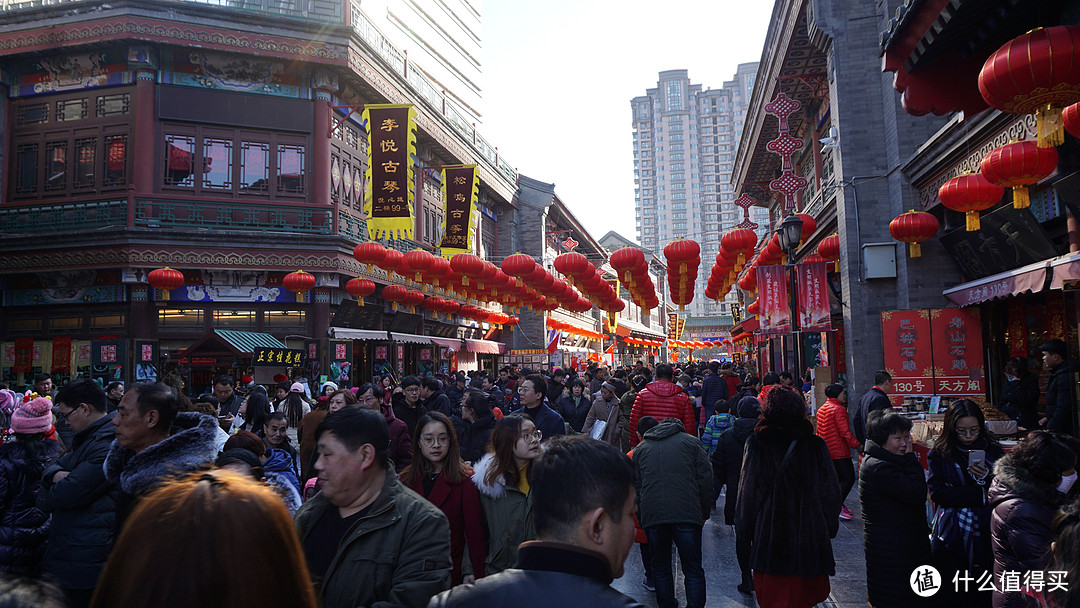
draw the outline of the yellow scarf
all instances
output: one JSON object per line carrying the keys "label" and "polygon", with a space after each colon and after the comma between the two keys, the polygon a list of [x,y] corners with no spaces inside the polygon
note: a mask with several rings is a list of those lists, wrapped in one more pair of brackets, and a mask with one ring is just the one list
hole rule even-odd
{"label": "yellow scarf", "polygon": [[530,485],[526,474],[528,466],[528,463],[520,468],[519,469],[519,475],[518,488],[521,492],[527,496],[530,491]]}

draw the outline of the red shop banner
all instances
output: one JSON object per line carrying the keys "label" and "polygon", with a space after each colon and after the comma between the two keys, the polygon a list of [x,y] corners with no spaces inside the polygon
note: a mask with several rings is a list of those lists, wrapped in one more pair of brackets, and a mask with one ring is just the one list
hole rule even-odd
{"label": "red shop banner", "polygon": [[933,353],[931,338],[930,311],[924,310],[881,311],[883,348],[885,370],[893,377],[893,393],[898,396],[934,394]]}
{"label": "red shop banner", "polygon": [[1010,357],[1019,357],[1026,358],[1028,355],[1028,349],[1026,316],[1023,302],[1018,300],[1011,300],[1008,307],[1007,333],[1006,338],[1009,349]]}
{"label": "red shop banner", "polygon": [[28,373],[32,371],[33,338],[17,338],[14,340],[15,354],[15,362],[12,371],[16,373]]}
{"label": "red shop banner", "polygon": [[826,288],[826,262],[800,264],[796,266],[797,284],[798,318],[800,331],[808,332],[817,332],[831,330],[831,313]]}
{"label": "red shop banner", "polygon": [[761,334],[786,334],[791,332],[791,324],[787,274],[787,268],[781,265],[757,266],[756,275],[759,292],[759,313]]}
{"label": "red shop banner", "polygon": [[56,374],[71,374],[71,349],[72,339],[69,337],[55,337],[52,341],[52,362],[50,372]]}
{"label": "red shop banner", "polygon": [[930,310],[936,394],[946,396],[984,396],[982,332],[980,316],[977,309],[950,308]]}

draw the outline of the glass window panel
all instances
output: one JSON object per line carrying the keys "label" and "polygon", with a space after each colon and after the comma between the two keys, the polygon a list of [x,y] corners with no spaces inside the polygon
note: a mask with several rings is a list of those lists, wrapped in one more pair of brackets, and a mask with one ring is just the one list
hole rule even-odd
{"label": "glass window panel", "polygon": [[277,144],[277,193],[302,194],[304,190],[304,165],[305,147],[300,145]]}
{"label": "glass window panel", "polygon": [[46,101],[39,103],[30,103],[17,106],[15,113],[16,123],[17,126],[23,126],[35,124],[49,123],[49,105]]}
{"label": "glass window panel", "polygon": [[83,317],[54,317],[49,320],[50,329],[80,329],[83,324]]}
{"label": "glass window panel", "polygon": [[158,321],[160,329],[202,329],[204,325],[203,309],[167,309],[159,309]]}
{"label": "glass window panel", "polygon": [[254,329],[256,326],[257,314],[255,310],[214,310],[212,316],[214,328],[249,329]]}
{"label": "glass window panel", "polygon": [[21,144],[16,147],[16,181],[15,190],[16,194],[28,194],[37,192],[37,177],[38,155],[39,144],[33,143],[31,144]]}
{"label": "glass window panel", "polygon": [[67,179],[68,143],[66,140],[59,142],[50,142],[46,144],[46,172],[44,189],[47,191],[55,191],[62,190],[66,187]]}
{"label": "glass window panel", "polygon": [[268,192],[270,149],[269,143],[259,142],[250,142],[246,141],[240,143],[240,187],[242,191],[253,193],[264,193]]}
{"label": "glass window panel", "polygon": [[306,326],[306,312],[297,310],[279,310],[275,311],[266,311],[265,326],[268,329],[297,328],[302,328]]}
{"label": "glass window panel", "polygon": [[82,99],[75,99],[59,101],[56,102],[56,118],[57,122],[80,120],[84,119],[88,117],[88,100],[84,98]]}
{"label": "glass window panel", "polygon": [[232,189],[233,149],[233,141],[224,139],[206,138],[203,143],[203,186],[208,188],[227,189]]}
{"label": "glass window panel", "polygon": [[184,135],[165,135],[165,141],[164,156],[166,160],[164,174],[164,184],[172,186],[192,187],[194,183],[193,170],[192,166],[195,152],[195,137]]}
{"label": "glass window panel", "polygon": [[130,94],[126,93],[121,94],[107,95],[100,96],[97,100],[96,115],[99,117],[122,115],[128,114],[130,110]]}
{"label": "glass window panel", "polygon": [[13,330],[41,330],[43,325],[41,318],[12,318],[8,320],[8,329]]}
{"label": "glass window panel", "polygon": [[95,183],[97,141],[96,136],[91,138],[83,138],[75,140],[74,152],[74,188],[80,188],[94,187]]}
{"label": "glass window panel", "polygon": [[126,322],[126,315],[99,315],[91,317],[91,327],[96,328],[107,328],[124,327]]}
{"label": "glass window panel", "polygon": [[106,137],[105,166],[103,186],[122,186],[127,184],[126,178],[128,139],[127,135],[111,135]]}

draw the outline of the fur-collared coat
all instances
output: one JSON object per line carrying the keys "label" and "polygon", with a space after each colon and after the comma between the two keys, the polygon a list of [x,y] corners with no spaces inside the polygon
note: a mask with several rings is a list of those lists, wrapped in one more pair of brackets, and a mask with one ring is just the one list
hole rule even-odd
{"label": "fur-collared coat", "polygon": [[535,539],[531,499],[516,487],[508,487],[504,477],[497,477],[491,485],[484,480],[488,471],[494,464],[494,454],[488,453],[475,464],[472,480],[479,491],[488,533],[488,550],[485,565],[485,574],[490,575],[511,568],[517,560],[518,547],[522,542]]}
{"label": "fur-collared coat", "polygon": [[217,455],[217,432],[218,422],[211,416],[194,412],[179,412],[176,417],[169,437],[137,453],[114,441],[103,465],[106,478],[120,490],[120,496],[117,502],[116,524],[118,533],[139,499],[150,492],[165,480],[208,467]]}
{"label": "fur-collared coat", "polygon": [[[988,500],[993,509],[990,523],[994,560],[994,581],[1000,580],[1001,575],[1006,571],[1025,573],[1046,568],[1048,553],[1053,537],[1051,524],[1056,511],[1064,497],[1055,486],[1042,483],[1032,477],[1030,470],[1018,466],[1009,454],[997,461],[994,467],[995,477],[988,492]],[[993,608],[1008,608],[1034,606],[1034,599],[1018,592],[1001,593],[996,590],[993,595]]]}

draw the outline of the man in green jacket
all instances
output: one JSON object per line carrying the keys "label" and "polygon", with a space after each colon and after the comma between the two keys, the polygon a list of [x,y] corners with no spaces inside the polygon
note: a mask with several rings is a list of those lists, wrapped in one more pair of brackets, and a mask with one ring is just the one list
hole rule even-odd
{"label": "man in green jacket", "polygon": [[684,572],[687,603],[688,608],[702,608],[705,604],[705,579],[701,556],[703,524],[709,516],[713,502],[712,491],[712,468],[705,450],[696,436],[686,433],[682,421],[669,417],[646,432],[634,451],[633,460],[637,471],[636,482],[640,523],[647,536],[651,551],[657,603],[660,608],[676,608],[671,559],[671,544],[675,543]]}
{"label": "man in green jacket", "polygon": [[388,469],[389,430],[383,416],[373,411],[357,408],[345,408],[325,417],[316,430],[318,459],[315,464],[322,490],[297,511],[294,521],[303,547],[309,570],[325,608],[389,607],[424,608],[432,596],[450,587],[450,533],[447,519],[440,510],[398,482]]}

